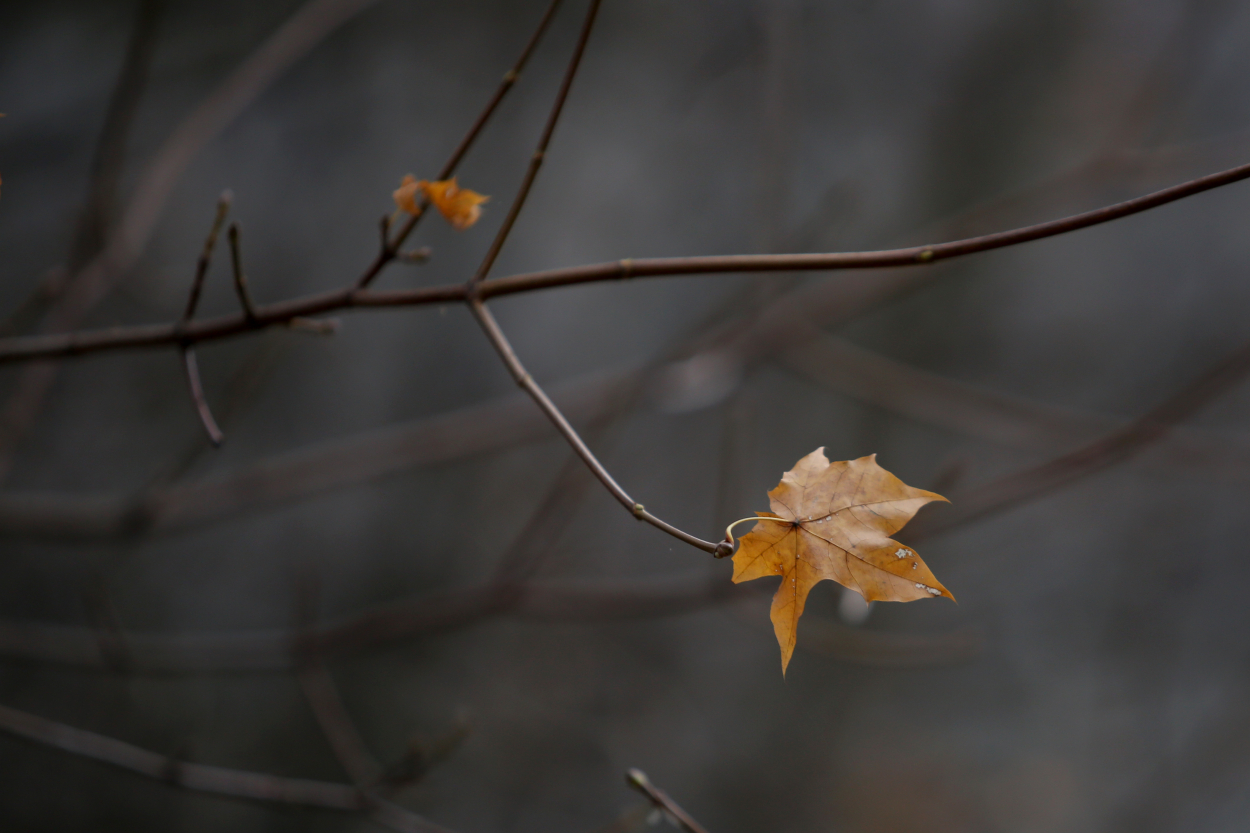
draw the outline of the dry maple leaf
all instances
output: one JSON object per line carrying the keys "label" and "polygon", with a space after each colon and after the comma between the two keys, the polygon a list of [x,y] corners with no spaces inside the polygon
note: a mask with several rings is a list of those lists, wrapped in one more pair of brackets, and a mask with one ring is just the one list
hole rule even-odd
{"label": "dry maple leaf", "polygon": [[416,215],[421,213],[421,208],[416,201],[416,195],[419,191],[434,205],[454,228],[464,230],[475,224],[482,214],[481,204],[489,200],[488,196],[458,186],[456,178],[432,182],[417,179],[407,174],[393,195],[397,205],[406,212]]}
{"label": "dry maple leaf", "polygon": [[[772,601],[771,618],[780,647],[784,675],[796,643],[797,627],[809,591],[819,580],[830,579],[861,594],[867,601],[910,601],[938,596],[955,597],[940,584],[914,550],[889,538],[900,529],[928,502],[947,500],[937,494],[908,486],[876,463],[876,454],[850,461],[828,462],[823,447],[802,458],[769,494],[772,511],[736,523],[757,520],[755,527],[741,539],[733,559],[735,584],[777,574],[783,579]],[[727,531],[727,540],[732,541],[732,524]]]}

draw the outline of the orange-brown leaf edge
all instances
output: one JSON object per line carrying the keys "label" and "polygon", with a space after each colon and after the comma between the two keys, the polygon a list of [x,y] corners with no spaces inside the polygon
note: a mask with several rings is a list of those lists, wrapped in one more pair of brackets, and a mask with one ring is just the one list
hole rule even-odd
{"label": "orange-brown leaf edge", "polygon": [[467,229],[477,222],[481,215],[481,204],[489,200],[489,197],[458,186],[456,178],[432,182],[421,180],[415,186],[421,190],[453,227],[459,230]]}
{"label": "orange-brown leaf edge", "polygon": [[422,211],[415,198],[419,188],[419,183],[410,173],[402,178],[400,187],[393,192],[393,198],[398,208],[412,215],[419,215]]}
{"label": "orange-brown leaf edge", "polygon": [[947,501],[943,496],[909,486],[876,463],[876,454],[849,461],[828,462],[822,447],[801,459],[769,494],[772,512],[758,514],[762,519],[741,539],[734,557],[733,582],[739,583],[771,575],[781,576],[782,582],[774,596],[770,615],[780,648],[784,676],[796,644],[798,623],[811,587],[828,578],[861,594],[868,601],[911,601],[939,596],[955,598],[934,576],[915,550],[889,538],[909,521],[921,507],[933,501]]}

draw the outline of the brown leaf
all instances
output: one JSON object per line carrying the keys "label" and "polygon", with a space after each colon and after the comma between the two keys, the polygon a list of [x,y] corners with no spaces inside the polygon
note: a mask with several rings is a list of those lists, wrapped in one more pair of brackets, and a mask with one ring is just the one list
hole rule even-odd
{"label": "brown leaf", "polygon": [[890,539],[925,504],[945,497],[908,486],[876,463],[875,454],[852,461],[828,462],[821,447],[799,461],[769,494],[772,512],[756,513],[762,518],[742,540],[733,560],[735,584],[775,574],[783,578],[772,602],[771,617],[780,647],[784,675],[796,643],[797,625],[811,587],[828,578],[860,593],[868,601],[912,601],[936,596],[955,597],[940,584],[914,550]]}

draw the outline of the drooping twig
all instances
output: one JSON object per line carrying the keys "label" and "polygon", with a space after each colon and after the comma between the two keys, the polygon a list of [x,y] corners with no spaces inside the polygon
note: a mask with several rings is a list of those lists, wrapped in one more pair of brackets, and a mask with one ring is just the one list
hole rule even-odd
{"label": "drooping twig", "polygon": [[205,396],[199,372],[197,358],[194,348],[185,348],[182,352],[183,366],[193,404],[210,441],[214,447],[220,447],[224,440],[224,435],[213,416]]}
{"label": "drooping twig", "polygon": [[469,303],[471,310],[517,384],[528,393],[578,455],[615,499],[636,517],[685,542],[710,553],[716,553],[721,545],[703,540],[665,522],[648,512],[623,489],[600,462],[556,406],[523,366],[491,313],[480,300],[475,299]]}
{"label": "drooping twig", "polygon": [[1250,177],[1249,163],[1131,200],[1061,219],[1009,231],[945,243],[877,251],[817,254],[752,255],[633,259],[515,275],[487,280],[474,287],[458,284],[402,290],[365,291],[352,287],[256,307],[254,321],[239,313],[195,322],[180,335],[171,324],[108,328],[101,330],[0,339],[0,363],[72,356],[97,351],[158,347],[176,344],[180,337],[196,342],[226,338],[286,322],[293,318],[359,307],[406,307],[466,302],[471,294],[483,300],[501,296],[593,282],[647,277],[780,271],[824,271],[882,268],[925,264],[1038,240],[1116,220]]}
{"label": "drooping twig", "polygon": [[590,0],[582,28],[542,134],[532,156],[520,187],[487,253],[471,279],[471,283],[478,283],[487,277],[506,241],[522,209],[545,158],[546,153],[586,48],[602,0]]}
{"label": "drooping twig", "polygon": [[626,771],[626,780],[629,785],[640,792],[648,798],[656,808],[668,815],[675,823],[688,833],[708,833],[705,829],[666,793],[652,784],[646,774],[637,768]]}
{"label": "drooping twig", "polygon": [[362,814],[399,833],[449,833],[446,829],[387,801],[366,796],[356,788],[343,784],[285,777],[180,761],[97,733],[79,729],[5,706],[0,706],[0,731],[76,755],[112,765],[180,788],[222,796]]}
{"label": "drooping twig", "polygon": [[[438,174],[437,179],[443,181],[453,174],[510,90],[514,86],[548,28],[563,0],[552,0],[516,62],[504,75],[493,95]],[[354,289],[363,289],[374,281],[389,262],[398,256],[399,248],[415,229],[425,214],[429,206],[428,199],[423,197],[415,214],[409,216],[394,238],[390,238],[391,220],[389,216],[384,217],[381,224],[381,248],[375,260],[355,282]]]}

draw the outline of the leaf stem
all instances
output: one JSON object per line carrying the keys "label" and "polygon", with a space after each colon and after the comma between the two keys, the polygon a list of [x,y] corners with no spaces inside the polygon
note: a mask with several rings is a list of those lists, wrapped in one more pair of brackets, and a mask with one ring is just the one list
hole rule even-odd
{"label": "leaf stem", "polygon": [[783,518],[779,518],[768,516],[754,516],[738,520],[730,524],[726,529],[726,541],[733,542],[732,529],[736,526],[740,524],[752,521],[773,521],[787,523],[793,523]]}

